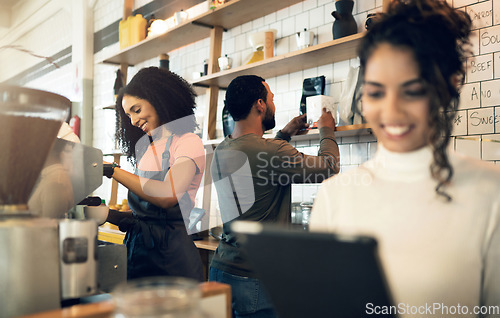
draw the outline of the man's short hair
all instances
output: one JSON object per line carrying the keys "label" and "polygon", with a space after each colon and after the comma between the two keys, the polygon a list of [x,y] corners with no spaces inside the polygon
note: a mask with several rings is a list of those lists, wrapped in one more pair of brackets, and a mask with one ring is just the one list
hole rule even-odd
{"label": "man's short hair", "polygon": [[265,80],[259,76],[253,75],[244,75],[238,77],[231,81],[226,91],[225,100],[224,102],[227,109],[235,121],[247,118],[254,103],[260,99],[266,101],[267,95],[267,90],[263,83]]}

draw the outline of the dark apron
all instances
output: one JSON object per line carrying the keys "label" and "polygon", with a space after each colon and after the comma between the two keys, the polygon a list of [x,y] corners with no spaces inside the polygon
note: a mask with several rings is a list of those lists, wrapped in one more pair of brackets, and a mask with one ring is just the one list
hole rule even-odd
{"label": "dark apron", "polygon": [[[128,201],[134,217],[125,224],[120,223],[120,230],[127,230],[124,242],[127,247],[127,278],[131,279],[148,276],[179,276],[192,278],[199,281],[203,281],[203,268],[199,252],[191,239],[188,235],[179,204],[167,209],[161,208],[146,201],[129,191],[128,196]],[[162,171],[143,171],[136,168],[135,174],[145,178],[163,181],[170,167],[169,161],[170,157],[169,149],[172,141],[171,135],[166,144],[162,157]],[[180,200],[183,207],[193,207],[187,191]]]}

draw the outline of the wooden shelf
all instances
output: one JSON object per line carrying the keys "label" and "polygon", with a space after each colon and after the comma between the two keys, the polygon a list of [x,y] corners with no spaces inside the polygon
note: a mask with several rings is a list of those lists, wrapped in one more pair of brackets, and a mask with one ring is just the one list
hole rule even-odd
{"label": "wooden shelf", "polygon": [[[340,126],[336,127],[335,134],[336,138],[343,137],[360,136],[372,134],[372,131],[368,124],[358,124],[356,125],[352,125]],[[319,129],[312,129],[301,134],[293,136],[291,141],[314,140],[319,138]],[[215,139],[209,140],[204,140],[203,144],[206,146],[216,146],[225,139],[223,138],[219,138]],[[267,138],[274,138],[275,134],[267,134],[262,137]]]}
{"label": "wooden shelf", "polygon": [[264,78],[270,78],[311,68],[336,62],[347,60],[357,56],[357,49],[365,32],[363,32],[303,49],[270,58],[254,63],[242,65],[238,67],[204,76],[192,82],[193,85],[207,87],[211,85],[217,86],[225,89],[236,76],[256,74]]}
{"label": "wooden shelf", "polygon": [[181,24],[160,35],[148,38],[116,53],[104,58],[97,63],[126,64],[132,66],[136,64],[155,57],[163,53],[167,53],[178,48],[206,38],[210,36],[210,31],[213,26],[220,26],[226,29],[230,29],[234,27],[264,16],[271,13],[300,2],[303,0],[281,0],[277,1],[259,0],[231,0],[225,4],[208,11]]}
{"label": "wooden shelf", "polygon": [[[337,126],[335,131],[335,135],[337,138],[344,137],[360,136],[364,135],[368,135],[372,134],[372,131],[368,124],[359,124],[355,125]],[[319,139],[319,129],[312,129],[303,134],[299,134],[292,137],[292,141],[310,140]]]}
{"label": "wooden shelf", "polygon": [[117,149],[113,149],[111,153],[104,153],[103,156],[123,156],[126,155],[122,153],[121,150]]}

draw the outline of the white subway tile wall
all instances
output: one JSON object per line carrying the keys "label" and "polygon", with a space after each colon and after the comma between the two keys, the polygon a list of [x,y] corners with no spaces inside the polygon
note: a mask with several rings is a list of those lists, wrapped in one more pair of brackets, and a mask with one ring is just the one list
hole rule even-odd
{"label": "white subway tile wall", "polygon": [[483,134],[481,143],[482,147],[482,151],[481,158],[484,160],[494,160],[500,157],[500,135],[484,135]]}
{"label": "white subway tile wall", "polygon": [[479,159],[481,158],[481,142],[480,137],[457,137],[455,140],[455,147],[456,151],[464,154],[471,157]]}
{"label": "white subway tile wall", "polygon": [[[500,134],[500,48],[500,0],[447,0],[454,6],[470,13],[477,31],[472,39],[474,56],[467,61],[466,84],[462,90],[462,98],[454,129],[455,140],[453,145],[457,151],[492,162],[500,162],[499,144]],[[277,30],[275,54],[280,55],[296,50],[295,33],[305,28],[315,33],[314,45],[332,40],[332,24],[334,20],[330,13],[336,9],[333,0],[307,0],[231,29],[223,34],[222,54],[232,58],[234,67],[244,64],[253,51],[247,38],[251,33],[272,28]],[[277,128],[282,127],[298,113],[303,79],[311,76],[326,75],[326,94],[334,97],[337,103],[350,67],[359,65],[357,58],[272,78],[266,79],[275,94]],[[114,104],[113,87],[117,66],[102,64],[94,64],[94,146],[109,154],[113,149],[114,111],[101,108]],[[209,38],[167,53],[170,57],[170,69],[191,81],[195,72],[203,72],[203,60],[208,58]],[[341,172],[352,169],[373,156],[377,147],[376,139],[372,136],[338,138],[341,156]],[[52,90],[57,86],[58,93],[72,97],[74,66],[48,74],[31,84],[43,89]],[[123,0],[95,1],[94,14],[94,28],[98,31],[121,18],[123,11]],[[359,32],[364,31],[364,24],[367,14],[381,10],[383,0],[355,0],[354,14]],[[307,201],[319,185],[294,185],[293,190],[293,201]],[[220,114],[223,105],[224,91],[220,91],[216,129],[217,137],[222,137],[222,120]],[[141,68],[159,64],[156,58],[128,68],[128,80]],[[95,54],[95,62],[113,52],[119,52],[119,44],[116,43]],[[296,146],[309,154],[317,151],[317,142],[297,142]],[[205,94],[197,98],[198,107],[197,116],[202,119],[207,102]],[[58,43],[64,40],[66,46],[72,45],[66,29],[60,27]],[[109,197],[110,186],[106,179],[97,192],[104,197]],[[188,11],[197,14],[207,10],[207,5],[203,3]],[[47,40],[38,38],[40,47],[45,47]],[[125,198],[126,191],[120,187],[119,198]],[[135,1],[136,8],[150,1]]]}
{"label": "white subway tile wall", "polygon": [[492,5],[492,1],[483,1],[466,7],[466,11],[471,17],[473,25],[473,28],[477,29],[486,27],[491,26],[493,22]]}

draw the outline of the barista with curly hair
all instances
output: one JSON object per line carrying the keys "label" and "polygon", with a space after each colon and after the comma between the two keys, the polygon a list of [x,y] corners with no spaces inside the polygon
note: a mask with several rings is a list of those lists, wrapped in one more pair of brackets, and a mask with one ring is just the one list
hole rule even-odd
{"label": "barista with curly hair", "polygon": [[201,281],[203,273],[200,255],[188,233],[189,215],[194,205],[194,199],[202,178],[205,166],[203,145],[201,139],[193,132],[197,126],[194,115],[195,103],[195,93],[187,82],[176,74],[154,67],[149,67],[139,71],[119,94],[117,101],[117,131],[116,136],[122,150],[136,166],[134,174],[117,167],[111,169],[107,174],[129,190],[128,200],[132,213],[127,214],[111,210],[108,221],[119,226],[121,230],[127,232],[125,239],[128,256],[128,279],[160,275],[189,277]]}

